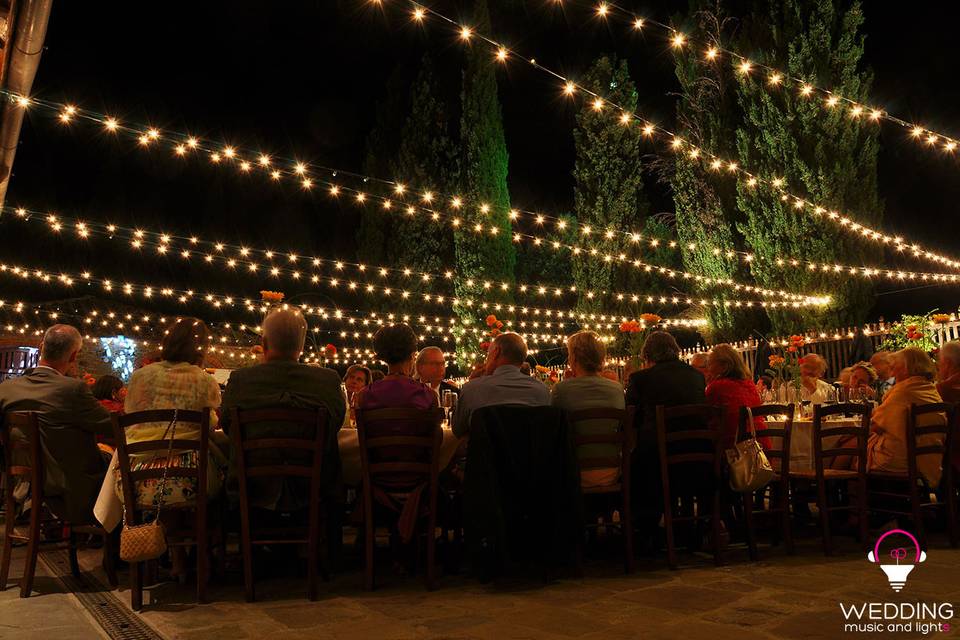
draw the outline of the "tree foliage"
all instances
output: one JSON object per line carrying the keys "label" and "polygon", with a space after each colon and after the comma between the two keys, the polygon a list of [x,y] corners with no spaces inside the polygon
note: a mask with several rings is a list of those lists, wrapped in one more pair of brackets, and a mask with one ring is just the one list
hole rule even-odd
{"label": "tree foliage", "polygon": [[[462,298],[475,298],[483,295],[482,281],[513,282],[516,259],[509,216],[510,200],[507,186],[508,160],[494,62],[486,47],[476,43],[467,50],[462,82],[461,148],[461,191],[466,197],[467,206],[462,216],[463,223],[454,234],[457,278],[455,284],[456,295]],[[490,18],[486,0],[474,0],[472,23],[479,32],[490,32]],[[458,313],[463,320],[476,321],[478,315],[460,307]],[[474,224],[482,223],[483,233],[474,232]],[[490,208],[487,213],[480,210],[481,204]],[[472,286],[468,285],[470,278],[476,283]],[[497,234],[489,233],[495,227]]]}
{"label": "tree foliage", "polygon": [[[611,240],[602,237],[604,230],[642,229],[649,207],[643,192],[642,171],[638,136],[635,128],[626,127],[604,111],[612,107],[595,108],[593,101],[585,101],[576,117],[577,126],[574,131],[576,154],[574,173],[575,183],[575,210],[578,222],[597,230],[597,234],[587,240],[588,244],[602,243],[604,250],[616,255],[622,253],[635,256],[636,249],[621,233]],[[629,73],[627,62],[601,56],[595,61],[582,80],[585,87],[630,111],[636,110],[637,92]],[[615,283],[632,290],[643,281],[636,270],[623,272],[627,267],[613,265],[590,256],[573,256],[573,278],[580,291],[612,291]],[[599,310],[600,302],[581,293],[579,309]]]}
{"label": "tree foliage", "polygon": [[[743,112],[743,121],[737,132],[737,151],[745,166],[766,177],[786,176],[790,190],[830,209],[851,212],[867,225],[877,225],[883,214],[877,188],[878,135],[876,129],[852,120],[843,110],[824,110],[823,105],[793,90],[771,91],[762,85],[764,78],[743,75],[737,85],[737,97]],[[751,250],[760,258],[751,264],[751,272],[759,284],[772,289],[830,292],[834,303],[826,311],[770,312],[774,330],[779,333],[814,326],[863,322],[872,304],[872,289],[866,281],[842,280],[800,269],[785,270],[775,264],[780,256],[795,256],[825,264],[839,260],[861,264],[877,259],[879,250],[838,231],[834,224],[813,217],[810,211],[797,212],[771,188],[753,189],[741,183],[738,189],[737,202],[746,219],[738,226]],[[860,30],[864,18],[858,1],[842,11],[833,0],[770,0],[766,13],[757,12],[743,37],[759,55],[757,59],[819,86],[832,87],[847,98],[866,101],[873,75],[861,68],[864,40]]]}

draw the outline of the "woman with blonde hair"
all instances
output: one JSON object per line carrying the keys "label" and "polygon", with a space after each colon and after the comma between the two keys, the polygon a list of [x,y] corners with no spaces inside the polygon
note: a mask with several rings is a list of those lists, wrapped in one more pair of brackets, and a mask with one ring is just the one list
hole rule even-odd
{"label": "woman with blonde hair", "polygon": [[[595,332],[586,330],[575,333],[567,339],[568,367],[573,374],[555,385],[552,390],[552,404],[567,411],[602,408],[625,409],[624,389],[619,382],[608,379],[602,372],[606,354],[605,346]],[[581,472],[582,487],[591,487],[608,485],[617,482],[618,468],[606,469],[589,469]],[[581,422],[575,425],[576,435],[596,435],[614,433],[617,423],[601,419]],[[612,457],[617,454],[616,445],[595,444],[578,447],[579,457]]]}
{"label": "woman with blonde hair", "polygon": [[[720,344],[713,347],[708,355],[707,367],[710,379],[705,391],[706,403],[722,407],[723,415],[719,427],[725,448],[733,448],[737,439],[741,408],[746,407],[756,407],[762,404],[758,391],[740,353],[728,344]],[[754,418],[754,427],[759,433],[765,429],[765,422],[762,417]],[[766,449],[771,447],[769,439],[760,437],[760,442]]]}
{"label": "woman with blonde hair", "polygon": [[[941,398],[934,384],[936,370],[933,362],[925,352],[916,347],[908,347],[893,354],[890,367],[897,382],[885,395],[881,404],[872,414],[870,434],[867,446],[867,467],[871,470],[905,473],[907,469],[907,422],[911,406],[942,402]],[[938,486],[941,474],[941,461],[938,456],[925,455],[917,457],[919,470],[932,488]],[[942,414],[928,414],[918,418],[918,426],[943,425],[945,418]],[[928,446],[942,444],[943,434],[928,434],[918,437],[918,446]]]}

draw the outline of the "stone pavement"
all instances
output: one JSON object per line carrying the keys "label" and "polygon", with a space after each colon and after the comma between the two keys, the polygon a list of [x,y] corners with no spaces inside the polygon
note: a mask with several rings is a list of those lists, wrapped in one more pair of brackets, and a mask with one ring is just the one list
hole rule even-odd
{"label": "stone pavement", "polygon": [[[804,540],[794,557],[786,557],[780,548],[766,549],[760,562],[750,564],[743,549],[730,549],[726,566],[714,567],[707,556],[683,556],[680,571],[669,571],[661,558],[638,561],[639,571],[629,577],[620,572],[616,554],[588,561],[584,579],[565,578],[547,585],[535,580],[509,579],[493,585],[482,585],[467,577],[443,576],[434,592],[426,592],[419,578],[397,578],[384,566],[377,591],[363,591],[361,572],[351,570],[322,585],[318,602],[305,600],[305,581],[292,577],[258,581],[258,603],[244,602],[241,576],[233,574],[211,588],[212,604],[195,606],[192,588],[168,584],[152,589],[141,617],[166,638],[187,640],[328,638],[335,639],[569,639],[672,638],[722,640],[749,640],[765,638],[830,639],[845,637],[926,637],[919,633],[878,635],[845,633],[839,603],[888,602],[952,602],[960,615],[960,552],[934,539],[927,562],[917,567],[900,595],[892,592],[880,567],[871,564],[851,541],[838,557],[824,558],[816,540]],[[39,631],[9,634],[42,620],[48,632],[73,627],[64,637],[95,637],[75,605],[46,580],[37,583],[42,595],[18,602],[12,589],[0,594],[0,619],[10,638],[53,637]],[[960,617],[955,617],[952,630],[931,637],[956,637]],[[96,551],[82,557],[85,567],[98,564]],[[124,585],[115,595],[128,605],[129,593]]]}

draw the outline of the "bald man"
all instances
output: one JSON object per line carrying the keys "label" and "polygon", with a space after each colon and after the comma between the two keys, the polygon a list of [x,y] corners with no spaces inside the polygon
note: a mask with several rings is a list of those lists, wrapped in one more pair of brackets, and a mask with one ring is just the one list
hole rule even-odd
{"label": "bald man", "polygon": [[420,350],[415,361],[416,377],[422,382],[429,385],[441,398],[444,391],[451,391],[455,394],[459,394],[459,387],[443,379],[446,372],[446,361],[442,350],[435,346],[429,346]]}
{"label": "bald man", "polygon": [[551,402],[549,390],[542,382],[522,372],[520,368],[527,356],[527,348],[522,336],[511,331],[498,335],[488,349],[487,357],[483,369],[483,375],[468,382],[462,387],[453,428],[454,434],[461,438],[468,433],[473,411],[481,407],[497,405],[528,406],[548,406]]}
{"label": "bald man", "polygon": [[[340,471],[340,461],[336,435],[342,425],[345,413],[345,405],[338,374],[331,369],[308,366],[299,362],[306,336],[307,323],[298,309],[275,309],[265,317],[262,328],[263,362],[233,371],[222,397],[221,424],[226,432],[231,428],[231,412],[234,407],[243,410],[274,408],[326,409],[329,415],[327,441],[323,462],[323,481],[325,494],[333,497]],[[251,506],[268,510],[287,512],[304,508],[308,503],[309,482],[294,482],[277,478],[255,478],[248,484]],[[312,428],[299,425],[260,423],[249,428],[246,435],[258,438],[306,437],[312,434]],[[300,463],[307,452],[272,449],[250,452],[249,459],[254,464],[283,464],[287,461]]]}
{"label": "bald man", "polygon": [[[73,523],[93,522],[93,507],[108,466],[96,444],[96,436],[113,437],[110,413],[94,398],[85,382],[71,376],[77,369],[77,361],[82,345],[82,337],[75,327],[67,325],[53,325],[44,334],[39,364],[32,372],[21,377],[9,379],[0,384],[0,415],[12,412],[37,412],[45,451],[45,495],[48,506],[54,514]],[[18,487],[14,494],[19,498],[25,498],[25,488]],[[13,431],[13,439],[25,438],[25,434]]]}

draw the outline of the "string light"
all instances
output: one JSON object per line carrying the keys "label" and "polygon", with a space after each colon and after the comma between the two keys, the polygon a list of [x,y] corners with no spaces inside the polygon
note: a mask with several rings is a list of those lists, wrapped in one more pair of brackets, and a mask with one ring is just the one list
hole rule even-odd
{"label": "string light", "polygon": [[[830,299],[825,296],[806,296],[741,284],[731,279],[723,280],[709,278],[648,263],[627,257],[624,253],[616,254],[601,254],[597,247],[568,245],[554,241],[553,246],[557,249],[568,249],[576,255],[583,254],[606,263],[628,265],[651,274],[658,274],[671,278],[692,281],[702,286],[723,286],[738,292],[756,293],[766,297],[775,297],[789,302],[800,301],[812,304],[828,304]],[[87,233],[94,231],[111,238],[132,239],[134,248],[142,248],[146,233],[141,229],[131,229],[113,224],[107,225],[88,223],[76,218],[65,218],[51,214],[44,216],[18,206],[15,219],[31,222],[42,222],[48,225],[61,224],[61,220],[68,220],[71,225],[83,224]],[[200,239],[195,236],[190,238],[191,252],[185,258],[203,253],[200,249],[207,247],[206,262],[211,263],[214,259],[210,252],[221,254],[227,249],[236,251],[241,259],[222,257],[230,269],[239,266],[258,266],[252,260],[251,249]],[[559,291],[563,288],[554,284],[512,285],[501,283],[496,287],[502,291],[525,291],[523,287]],[[425,281],[440,280],[452,281],[454,274],[448,271],[443,274],[424,272],[418,272],[417,276]],[[254,253],[262,255],[269,261],[295,255],[293,251],[281,252],[258,250]],[[296,270],[284,269],[277,272],[298,279],[303,275]],[[161,245],[168,243],[172,235],[150,232],[153,237],[159,236]],[[314,267],[335,262],[329,259],[313,258]],[[399,273],[399,269],[380,269],[385,273]],[[336,267],[339,271],[347,262],[335,261]],[[536,244],[540,237],[526,234]],[[651,241],[651,247],[658,247],[659,241],[655,239]],[[410,270],[404,269],[402,273],[406,277],[410,275]],[[486,283],[485,288],[493,289],[494,283]],[[514,238],[525,236],[516,232]],[[583,227],[586,233],[590,232],[589,227]],[[355,265],[362,270],[364,265]],[[635,295],[627,292],[619,292],[628,295]],[[181,241],[186,238],[177,236]],[[646,298],[651,294],[642,294]],[[584,290],[583,294],[592,293]]]}
{"label": "string light", "polygon": [[[184,155],[183,145],[191,149],[207,148],[197,137],[180,134],[168,134],[177,156]],[[342,173],[368,181],[390,185],[398,196],[406,192],[406,185],[359,174],[353,174],[337,169],[319,167],[319,169],[335,174]],[[314,179],[304,177],[310,169],[302,161],[293,162],[292,174],[301,180],[301,186],[306,190],[313,189]],[[128,133],[139,134],[142,145],[160,137],[159,131],[150,129],[125,128]],[[555,246],[556,242],[522,233],[519,239],[535,242],[536,246],[548,245],[556,248],[577,249],[568,245]],[[228,145],[225,150],[229,149],[239,164],[240,170],[246,172],[252,171],[252,164],[248,161],[239,159],[246,153]],[[74,107],[75,113],[84,118],[96,122],[110,122],[112,118],[79,110]],[[517,220],[520,213],[538,220],[538,224],[542,224],[543,217],[542,213],[513,209],[510,214],[511,220]],[[855,226],[852,222],[840,220],[841,225],[848,226],[860,232],[861,236],[881,239],[875,232]],[[274,165],[270,155],[262,153],[257,154],[257,163],[261,168]],[[661,241],[666,245],[680,250],[682,246],[673,239],[663,238],[649,240],[652,246]],[[637,233],[625,230],[617,230],[618,234],[636,244]],[[655,124],[644,121],[643,135],[653,136]],[[330,195],[337,196],[341,189],[337,184],[326,182]],[[564,229],[567,224],[562,218],[550,217],[551,222],[559,229]],[[280,180],[284,174],[278,169],[270,169],[269,174],[274,181]],[[685,144],[681,138],[675,137],[671,139],[671,147],[678,149]],[[692,146],[686,153],[693,159],[702,155],[698,148]],[[620,115],[620,122],[624,123],[635,116],[624,110]],[[380,198],[381,203],[385,209],[390,209],[394,203],[388,199]],[[436,211],[427,210],[432,220],[438,221],[443,218]],[[54,103],[40,103],[52,109],[61,109],[67,106]],[[720,159],[714,159],[711,163],[712,168],[719,169],[724,165]],[[774,187],[779,188],[784,184],[782,179],[774,178],[771,182]],[[748,186],[755,186],[759,180],[751,175],[747,180]],[[423,195],[428,202],[434,198],[433,191],[426,190]],[[884,270],[878,267],[861,267],[864,272]],[[728,163],[727,172],[736,172],[736,163]],[[356,192],[358,202],[364,201],[367,195]],[[451,201],[463,205],[463,199],[455,195]],[[480,208],[485,213],[489,212],[489,205],[481,203]],[[568,81],[566,85],[571,91],[575,90],[575,83]],[[220,155],[213,151],[212,160],[219,161]],[[407,207],[408,214],[414,214],[418,210]],[[901,239],[894,239],[896,245],[902,244]],[[835,212],[831,212],[828,217],[836,218]],[[824,215],[817,207],[816,215]],[[899,249],[906,251],[905,245]],[[174,142],[181,139],[186,142]],[[658,272],[664,272],[658,266]],[[793,260],[787,255],[786,260]]]}
{"label": "string light", "polygon": [[[905,244],[900,238],[892,237],[864,226],[846,216],[838,213],[824,218],[835,221],[846,231],[854,230],[859,236],[881,241],[885,244],[890,244],[900,251],[910,250],[913,256],[943,264],[955,269],[960,269],[960,261],[937,254],[926,249],[917,243]],[[740,169],[738,163],[720,161],[724,165],[730,165],[728,173],[738,177],[756,177],[759,183],[768,184],[769,180]],[[802,205],[801,209],[810,214],[817,205],[795,194],[783,190],[783,196],[794,201],[799,201]],[[671,42],[676,48],[686,43],[686,35],[666,26],[672,35]],[[542,65],[534,64],[538,69],[563,82],[570,82],[565,76]],[[430,14],[455,27],[459,26],[456,21],[433,9],[427,9]],[[493,47],[501,47],[505,45],[479,33],[474,33],[478,38]],[[577,89],[594,99],[604,99],[600,95],[580,85],[576,85]],[[744,57],[724,49],[725,53],[730,54],[741,65],[750,62]],[[622,107],[605,99],[604,104],[612,107],[612,111],[625,111]],[[653,127],[664,135],[673,138],[678,136],[662,128]],[[611,2],[610,9],[624,10]],[[634,118],[645,124],[651,124],[638,116]],[[704,158],[709,155],[711,160],[718,159],[712,154],[704,153]],[[773,68],[763,67],[767,72],[774,72]],[[681,138],[685,145],[691,144]]]}

